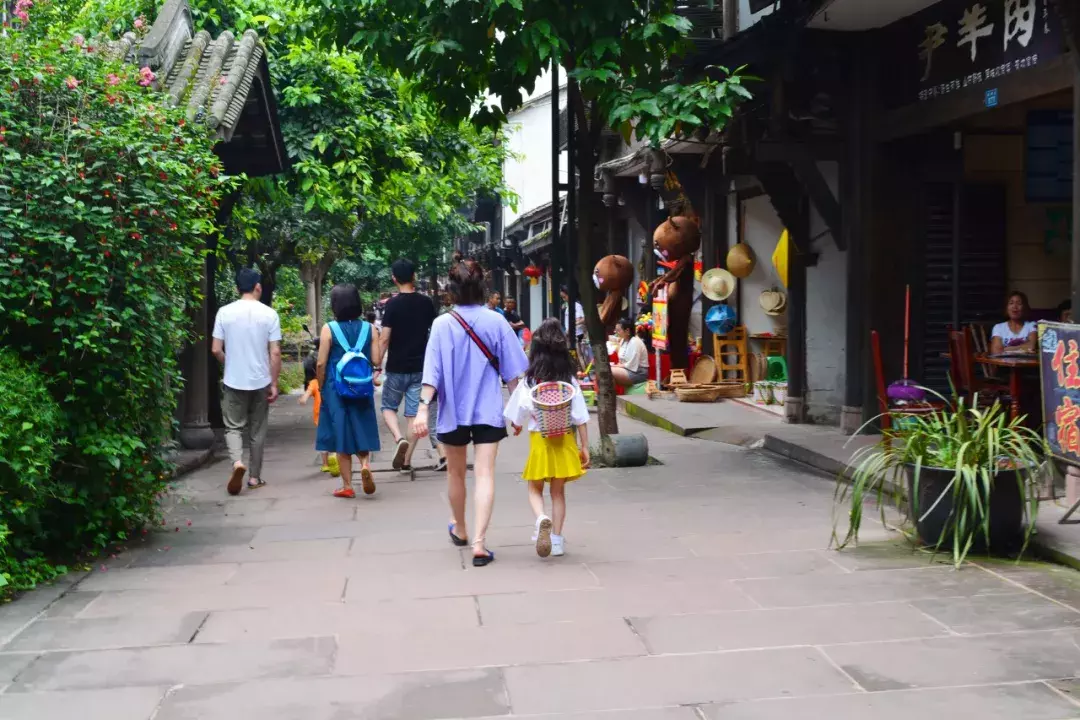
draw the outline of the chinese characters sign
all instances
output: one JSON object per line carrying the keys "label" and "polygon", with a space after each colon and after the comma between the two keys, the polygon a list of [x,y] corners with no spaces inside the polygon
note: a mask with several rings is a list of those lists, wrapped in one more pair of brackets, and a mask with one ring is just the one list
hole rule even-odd
{"label": "chinese characters sign", "polygon": [[986,85],[1014,72],[1038,66],[1063,53],[1064,36],[1051,0],[942,0],[919,13],[898,22],[886,29],[888,51],[887,103],[893,107],[941,97],[965,88]]}
{"label": "chinese characters sign", "polygon": [[1080,465],[1080,324],[1039,323],[1040,366],[1045,434],[1053,455],[1070,463]]}
{"label": "chinese characters sign", "polygon": [[667,331],[668,325],[668,311],[667,294],[666,287],[658,291],[652,303],[653,328],[652,337],[653,348],[665,351],[668,349]]}

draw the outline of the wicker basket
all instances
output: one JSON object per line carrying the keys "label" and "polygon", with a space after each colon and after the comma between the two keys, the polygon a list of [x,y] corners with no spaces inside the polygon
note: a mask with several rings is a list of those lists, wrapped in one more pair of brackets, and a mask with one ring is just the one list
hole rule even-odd
{"label": "wicker basket", "polygon": [[691,384],[705,384],[712,383],[716,380],[717,372],[717,365],[714,359],[706,355],[704,355],[699,358],[691,372],[689,380]]}
{"label": "wicker basket", "polygon": [[686,402],[709,403],[714,402],[721,397],[722,388],[716,387],[703,387],[699,386],[695,387],[684,386],[675,388],[675,392],[677,399],[681,402]]}
{"label": "wicker basket", "polygon": [[713,402],[720,399],[742,398],[746,396],[745,384],[737,381],[717,382],[718,383],[695,384],[676,388],[676,393],[680,401],[687,402]]}
{"label": "wicker basket", "polygon": [[533,388],[531,392],[532,401],[537,413],[537,422],[542,437],[548,438],[561,436],[570,432],[572,428],[571,417],[571,402],[576,391],[573,385],[562,381],[542,383]]}

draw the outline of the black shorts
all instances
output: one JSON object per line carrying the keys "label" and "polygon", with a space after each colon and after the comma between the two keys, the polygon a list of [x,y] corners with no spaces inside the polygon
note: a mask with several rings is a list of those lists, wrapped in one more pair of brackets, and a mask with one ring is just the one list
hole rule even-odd
{"label": "black shorts", "polygon": [[453,447],[465,447],[471,443],[477,445],[497,443],[509,436],[504,426],[494,426],[480,424],[476,425],[463,425],[448,433],[438,433],[438,441],[445,445]]}

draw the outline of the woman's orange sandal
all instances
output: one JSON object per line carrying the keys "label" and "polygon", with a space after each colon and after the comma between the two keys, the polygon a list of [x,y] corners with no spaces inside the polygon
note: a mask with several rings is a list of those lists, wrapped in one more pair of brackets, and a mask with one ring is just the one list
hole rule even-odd
{"label": "woman's orange sandal", "polygon": [[352,487],[342,487],[335,491],[333,494],[334,497],[350,499],[354,499],[356,496],[356,494]]}

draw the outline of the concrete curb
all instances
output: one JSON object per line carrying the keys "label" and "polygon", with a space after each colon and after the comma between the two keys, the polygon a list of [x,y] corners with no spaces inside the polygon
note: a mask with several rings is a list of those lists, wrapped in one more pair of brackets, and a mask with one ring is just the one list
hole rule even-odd
{"label": "concrete curb", "polygon": [[622,395],[616,398],[616,410],[626,416],[683,437],[687,437],[697,431],[704,430],[709,428],[686,429],[665,418],[635,403],[627,401]]}

